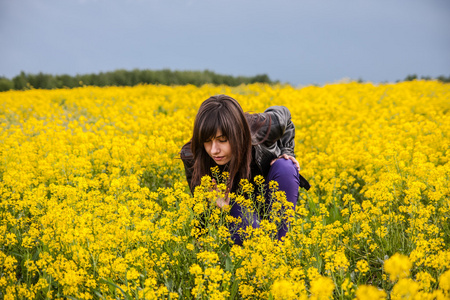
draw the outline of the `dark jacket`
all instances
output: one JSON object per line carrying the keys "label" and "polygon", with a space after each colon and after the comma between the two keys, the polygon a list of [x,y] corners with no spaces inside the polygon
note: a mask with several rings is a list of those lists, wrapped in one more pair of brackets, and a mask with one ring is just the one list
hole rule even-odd
{"label": "dark jacket", "polygon": [[[254,130],[251,125],[252,137],[252,158],[253,162],[258,168],[261,174],[266,177],[270,168],[270,162],[281,155],[286,154],[291,156],[295,156],[294,152],[295,140],[295,127],[291,120],[291,115],[289,109],[283,106],[273,106],[266,109],[264,113],[256,114],[246,114],[249,124],[253,124],[255,119],[259,125]],[[191,142],[189,142],[182,147],[180,154],[182,160],[184,164],[186,176],[189,186],[191,185],[193,161],[193,155],[191,151]],[[307,180],[300,175],[300,186],[308,190],[310,186]]]}

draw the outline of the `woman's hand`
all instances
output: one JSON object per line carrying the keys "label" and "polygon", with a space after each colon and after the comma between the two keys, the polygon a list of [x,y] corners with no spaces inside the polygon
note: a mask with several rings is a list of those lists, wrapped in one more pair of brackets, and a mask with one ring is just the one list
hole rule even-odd
{"label": "woman's hand", "polygon": [[[226,192],[224,197],[218,197],[216,200],[216,205],[220,208],[222,209],[225,206],[230,204],[230,200],[228,196],[228,192]],[[218,195],[219,194],[219,190],[216,183],[215,179],[212,179],[213,185],[213,190],[217,191]]]}
{"label": "woman's hand", "polygon": [[219,197],[216,199],[216,203],[218,207],[222,209],[225,206],[230,204],[230,199],[227,197]]}
{"label": "woman's hand", "polygon": [[272,166],[275,161],[279,159],[283,158],[287,160],[291,160],[296,166],[298,170],[299,173],[300,171],[300,166],[298,162],[295,158],[295,157],[285,154],[282,154],[282,155],[275,159],[271,161],[270,165]]}

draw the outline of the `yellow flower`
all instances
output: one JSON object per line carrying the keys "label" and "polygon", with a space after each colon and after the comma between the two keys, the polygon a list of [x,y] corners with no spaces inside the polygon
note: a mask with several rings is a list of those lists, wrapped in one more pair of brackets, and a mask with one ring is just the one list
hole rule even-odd
{"label": "yellow flower", "polygon": [[139,275],[140,275],[138,271],[134,268],[132,268],[127,271],[127,280],[130,281],[137,281],[139,279]]}
{"label": "yellow flower", "polygon": [[417,282],[416,282],[409,278],[402,278],[395,284],[392,290],[391,295],[391,299],[395,300],[406,299],[414,299],[418,293],[420,288]]}
{"label": "yellow flower", "polygon": [[387,296],[385,291],[379,289],[373,286],[367,285],[361,285],[357,287],[356,295],[356,299],[361,300],[379,300],[386,299]]}
{"label": "yellow flower", "polygon": [[439,278],[439,287],[443,290],[447,292],[450,292],[450,270],[448,270],[442,274]]}
{"label": "yellow flower", "polygon": [[242,284],[240,285],[239,286],[239,291],[243,298],[243,299],[252,298],[250,297],[254,296],[254,288],[251,286],[246,284]]}
{"label": "yellow flower", "polygon": [[281,279],[283,280],[278,280],[273,283],[271,290],[271,292],[275,300],[292,299],[296,299],[296,294],[294,293],[292,284],[287,280]]}
{"label": "yellow flower", "polygon": [[218,262],[219,260],[218,254],[214,252],[208,251],[202,251],[204,252],[197,253],[197,259],[208,265],[212,265]]}
{"label": "yellow flower", "polygon": [[432,283],[436,282],[436,280],[427,272],[426,272],[423,271],[416,274],[416,280],[419,285],[420,285],[421,289],[425,291],[429,291],[431,287]]}
{"label": "yellow flower", "polygon": [[312,281],[319,277],[320,275],[319,271],[314,267],[310,267],[307,271],[307,275],[310,280]]}
{"label": "yellow flower", "polygon": [[344,295],[347,296],[349,296],[353,294],[354,292],[354,285],[351,281],[350,279],[346,278],[342,284],[342,290],[344,291]]}
{"label": "yellow flower", "polygon": [[335,286],[332,279],[327,277],[321,276],[320,275],[314,279],[311,283],[311,287],[310,289],[311,295],[311,299],[321,300],[324,299],[331,299]]}
{"label": "yellow flower", "polygon": [[257,186],[260,186],[264,184],[265,180],[263,176],[261,175],[257,175],[256,177],[255,175],[254,181]]}
{"label": "yellow flower", "polygon": [[391,281],[395,281],[402,278],[408,277],[412,264],[408,257],[404,255],[396,253],[391,257],[387,260],[386,260],[384,264],[384,271],[390,275],[390,279]]}
{"label": "yellow flower", "polygon": [[[450,84],[428,80],[408,82],[375,84],[351,82],[297,88],[286,85],[249,84],[237,87],[206,85],[167,86],[146,84],[132,87],[84,87],[73,89],[11,91],[0,92],[0,209],[2,216],[0,227],[0,264],[3,268],[0,278],[0,292],[5,299],[26,298],[56,298],[60,295],[77,299],[93,299],[92,290],[97,290],[107,299],[118,296],[100,278],[107,278],[126,292],[146,299],[189,298],[229,299],[233,290],[239,298],[266,299],[275,294],[277,285],[289,284],[288,297],[294,293],[297,300],[306,297],[306,282],[310,283],[311,298],[319,298],[323,270],[338,282],[345,279],[335,297],[386,297],[386,291],[376,290],[376,286],[390,286],[387,280],[398,281],[389,296],[422,299],[447,299],[450,293],[448,237],[448,193],[450,130]],[[230,216],[231,205],[222,210],[215,208],[215,199],[225,192],[229,173],[214,169],[191,194],[187,185],[183,163],[179,158],[180,148],[191,139],[195,116],[202,101],[221,92],[235,97],[246,111],[263,112],[277,97],[277,105],[288,107],[296,129],[294,153],[302,166],[302,175],[312,183],[310,190],[300,189],[296,212],[292,211],[276,182],[269,183],[274,204],[272,215],[261,221],[259,229],[242,230],[246,238],[243,246],[231,245],[228,222],[247,222]],[[399,257],[395,255],[386,261],[384,273],[361,258],[369,252],[375,257],[383,257],[386,244],[392,249],[413,245],[414,250]],[[231,204],[238,201],[251,214],[266,201],[247,181],[241,188],[253,196],[240,198],[230,193]],[[357,286],[350,280],[353,269],[360,274],[372,271],[371,287]],[[281,243],[275,236],[282,220],[290,223],[288,233]],[[162,283],[176,280],[186,284],[179,294],[173,293]],[[261,175],[254,180],[259,193],[267,184]],[[214,191],[212,177],[216,180],[218,191]],[[138,282],[144,282],[142,289],[135,289]],[[407,278],[413,273],[415,281]]]}
{"label": "yellow flower", "polygon": [[278,182],[274,181],[270,181],[269,184],[269,189],[274,190],[278,190],[279,185]]}
{"label": "yellow flower", "polygon": [[356,265],[357,271],[363,274],[367,273],[369,270],[369,265],[367,261],[365,260],[359,260]]}

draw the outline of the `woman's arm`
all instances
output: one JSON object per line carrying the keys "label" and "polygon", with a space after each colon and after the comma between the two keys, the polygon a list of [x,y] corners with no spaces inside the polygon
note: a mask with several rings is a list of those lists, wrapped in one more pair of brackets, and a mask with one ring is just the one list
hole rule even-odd
{"label": "woman's arm", "polygon": [[[273,143],[276,139],[277,146],[281,149],[281,154],[275,159],[271,161],[271,165],[278,159],[282,158],[292,160],[297,167],[297,168],[300,173],[300,166],[298,162],[295,158],[294,150],[295,144],[295,127],[291,119],[290,111],[286,107],[282,106],[273,106],[275,107],[270,107],[264,112],[270,114],[272,121],[277,120],[271,127],[269,137]],[[309,191],[310,186],[309,182],[301,175],[299,174],[300,183],[300,187],[302,187]]]}
{"label": "woman's arm", "polygon": [[184,165],[186,178],[187,181],[190,189],[193,194],[193,190],[191,186],[191,185],[193,170],[194,161],[192,152],[191,151],[191,141],[187,142],[182,148],[180,152],[180,157],[182,160]]}
{"label": "woman's arm", "polygon": [[295,127],[291,119],[291,114],[288,108],[283,106],[273,106],[266,109],[264,113],[268,114],[271,118],[271,122],[270,131],[266,142],[270,144],[276,143],[281,152],[280,156],[281,155],[285,154],[289,156],[295,157],[294,151],[295,143]]}

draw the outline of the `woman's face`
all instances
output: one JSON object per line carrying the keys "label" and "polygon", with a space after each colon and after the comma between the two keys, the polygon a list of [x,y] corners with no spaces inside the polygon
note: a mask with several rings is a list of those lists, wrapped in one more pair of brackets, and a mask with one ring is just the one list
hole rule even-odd
{"label": "woman's face", "polygon": [[224,165],[230,161],[232,157],[231,148],[228,138],[222,134],[221,130],[216,131],[216,136],[211,138],[204,143],[204,147],[209,156],[219,165]]}

